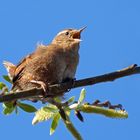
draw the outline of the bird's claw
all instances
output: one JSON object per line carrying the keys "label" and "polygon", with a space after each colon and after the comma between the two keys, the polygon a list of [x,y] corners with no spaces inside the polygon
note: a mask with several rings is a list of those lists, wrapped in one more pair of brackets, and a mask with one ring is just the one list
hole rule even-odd
{"label": "bird's claw", "polygon": [[42,96],[46,97],[49,92],[48,84],[43,82],[44,81],[40,81],[32,80],[29,82],[34,83],[40,85],[44,92],[44,95]]}
{"label": "bird's claw", "polygon": [[[71,87],[73,87],[75,84],[76,78],[67,78],[63,80],[62,83],[68,82],[71,83]],[[66,92],[68,92],[72,89],[70,88],[69,90],[68,88]]]}

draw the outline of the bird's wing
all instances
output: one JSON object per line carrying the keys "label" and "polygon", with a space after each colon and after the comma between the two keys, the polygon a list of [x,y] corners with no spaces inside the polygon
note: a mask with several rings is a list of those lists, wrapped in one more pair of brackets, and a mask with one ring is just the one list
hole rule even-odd
{"label": "bird's wing", "polygon": [[21,76],[22,78],[22,74],[27,64],[35,57],[37,56],[34,54],[44,52],[44,49],[47,47],[44,45],[38,45],[36,51],[31,54],[27,55],[26,57],[22,59],[16,67],[15,72],[14,70],[13,80],[12,78],[13,84],[18,78],[19,80]]}
{"label": "bird's wing", "polygon": [[13,83],[22,76],[22,72],[25,68],[28,63],[32,58],[34,55],[34,53],[27,55],[26,57],[22,59],[16,67],[16,70],[15,68],[13,79],[12,78]]}
{"label": "bird's wing", "polygon": [[30,61],[33,56],[34,53],[33,53],[29,55],[24,58],[19,62],[17,66],[10,62],[6,61],[3,62],[3,64],[5,67],[8,73],[9,78],[14,82],[18,79],[19,79],[20,74],[24,69],[29,61]]}

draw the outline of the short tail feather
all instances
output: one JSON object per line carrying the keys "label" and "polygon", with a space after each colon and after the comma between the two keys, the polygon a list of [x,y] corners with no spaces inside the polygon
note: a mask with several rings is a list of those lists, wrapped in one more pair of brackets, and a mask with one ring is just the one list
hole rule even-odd
{"label": "short tail feather", "polygon": [[14,71],[15,73],[16,66],[10,62],[6,61],[3,61],[3,65],[4,65],[8,73],[9,78],[12,80],[14,76]]}

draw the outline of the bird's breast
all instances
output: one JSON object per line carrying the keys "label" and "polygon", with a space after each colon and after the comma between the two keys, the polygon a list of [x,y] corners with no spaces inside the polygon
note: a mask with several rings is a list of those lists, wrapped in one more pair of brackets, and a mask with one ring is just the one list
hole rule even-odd
{"label": "bird's breast", "polygon": [[67,55],[66,58],[66,64],[67,64],[64,72],[63,79],[69,78],[73,79],[75,76],[76,71],[79,60],[79,54],[77,53],[75,54]]}

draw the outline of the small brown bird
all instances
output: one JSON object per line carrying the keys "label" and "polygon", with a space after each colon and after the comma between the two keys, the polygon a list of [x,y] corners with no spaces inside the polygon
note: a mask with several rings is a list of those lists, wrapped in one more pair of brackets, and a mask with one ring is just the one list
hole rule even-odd
{"label": "small brown bird", "polygon": [[[45,91],[49,83],[50,84],[54,84],[64,82],[75,78],[75,74],[76,70],[79,60],[79,52],[78,54],[79,49],[80,37],[81,33],[85,28],[85,27],[78,30],[74,29],[67,29],[62,31],[58,33],[51,43],[48,46],[40,45],[37,47],[36,51],[31,54],[27,56],[16,66],[9,62],[4,62],[5,67],[6,67],[13,82],[12,91],[19,91],[29,89],[35,87],[42,87]],[[57,96],[59,95],[55,95],[53,96]]]}

